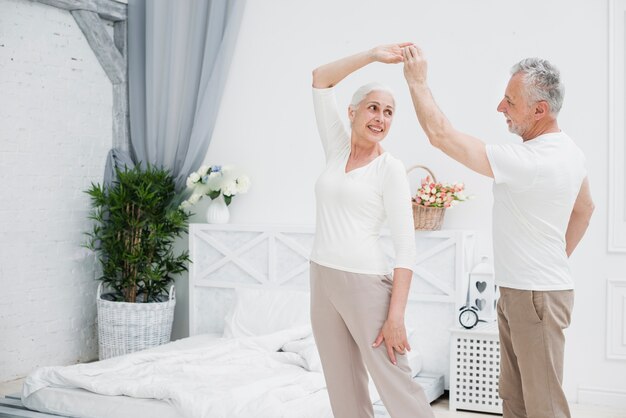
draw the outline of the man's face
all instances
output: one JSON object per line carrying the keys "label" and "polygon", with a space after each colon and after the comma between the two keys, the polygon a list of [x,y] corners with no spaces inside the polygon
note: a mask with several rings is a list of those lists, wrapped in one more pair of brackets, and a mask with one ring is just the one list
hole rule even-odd
{"label": "man's face", "polygon": [[529,103],[524,92],[524,86],[521,73],[517,73],[511,77],[505,91],[505,96],[497,107],[497,111],[504,114],[510,132],[518,135],[525,139],[525,135],[530,131],[534,124],[534,110],[533,103]]}

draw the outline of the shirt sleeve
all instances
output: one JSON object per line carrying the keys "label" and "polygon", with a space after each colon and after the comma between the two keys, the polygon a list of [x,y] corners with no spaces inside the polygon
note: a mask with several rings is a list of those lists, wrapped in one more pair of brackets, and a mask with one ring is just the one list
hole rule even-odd
{"label": "shirt sleeve", "polygon": [[416,258],[416,250],[414,225],[411,202],[411,195],[405,169],[402,163],[398,160],[394,160],[388,166],[383,179],[383,202],[392,239],[396,255],[395,264],[395,268],[405,268],[413,271]]}
{"label": "shirt sleeve", "polygon": [[313,101],[318,130],[327,161],[337,155],[349,145],[349,136],[340,118],[333,88],[319,89],[313,87]]}
{"label": "shirt sleeve", "polygon": [[488,144],[486,147],[487,156],[491,166],[494,176],[495,183],[500,184],[506,184],[516,190],[521,190],[529,188],[533,185],[537,175],[538,167],[537,160],[532,150],[522,144],[500,145]]}

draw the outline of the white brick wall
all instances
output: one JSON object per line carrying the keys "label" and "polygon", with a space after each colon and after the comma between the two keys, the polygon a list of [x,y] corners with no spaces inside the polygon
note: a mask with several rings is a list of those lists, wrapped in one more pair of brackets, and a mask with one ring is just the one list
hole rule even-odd
{"label": "white brick wall", "polygon": [[91,182],[101,182],[106,155],[112,143],[112,88],[108,79],[69,12],[25,0],[0,0],[0,382],[25,375],[38,366],[67,364],[94,359],[97,355],[94,266],[94,257],[81,247],[87,228],[88,196],[83,192]]}

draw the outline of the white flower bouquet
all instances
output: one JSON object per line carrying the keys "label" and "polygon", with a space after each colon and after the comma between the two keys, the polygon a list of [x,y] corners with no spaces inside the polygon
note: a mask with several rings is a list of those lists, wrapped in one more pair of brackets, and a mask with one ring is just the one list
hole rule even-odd
{"label": "white flower bouquet", "polygon": [[227,205],[231,203],[232,197],[238,194],[245,193],[248,191],[250,184],[249,178],[245,175],[238,174],[234,167],[214,165],[212,166],[202,165],[199,170],[190,174],[186,182],[188,189],[192,189],[192,193],[190,197],[181,203],[181,208],[185,209],[195,204],[204,196],[209,196],[212,200],[222,197]]}

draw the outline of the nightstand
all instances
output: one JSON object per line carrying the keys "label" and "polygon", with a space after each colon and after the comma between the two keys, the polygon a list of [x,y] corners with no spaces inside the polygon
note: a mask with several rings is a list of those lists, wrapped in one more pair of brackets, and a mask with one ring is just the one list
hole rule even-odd
{"label": "nightstand", "polygon": [[497,322],[481,323],[472,329],[456,328],[451,329],[450,356],[451,362],[449,392],[449,405],[451,411],[459,409],[494,413],[502,413],[502,406],[498,391],[498,382],[500,370],[500,361],[499,340]]}

